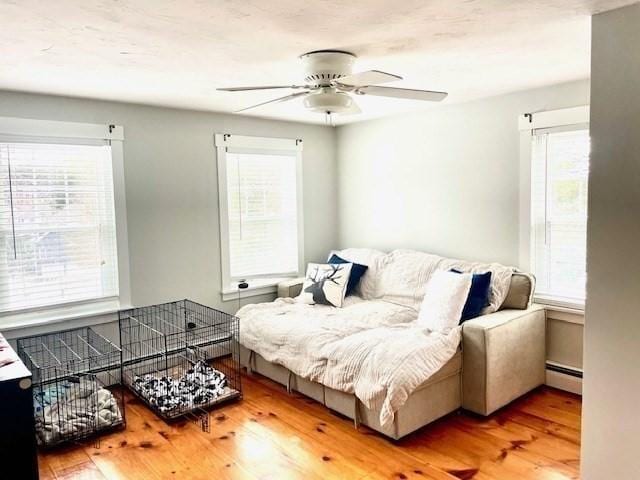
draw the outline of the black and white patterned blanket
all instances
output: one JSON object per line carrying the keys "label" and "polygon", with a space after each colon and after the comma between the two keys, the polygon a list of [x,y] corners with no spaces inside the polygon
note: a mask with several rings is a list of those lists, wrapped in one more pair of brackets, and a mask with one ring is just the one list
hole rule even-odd
{"label": "black and white patterned blanket", "polygon": [[185,412],[197,407],[214,401],[225,393],[227,382],[226,376],[221,372],[200,361],[178,378],[148,374],[141,376],[135,376],[133,382],[133,388],[161,412],[167,413],[178,409]]}

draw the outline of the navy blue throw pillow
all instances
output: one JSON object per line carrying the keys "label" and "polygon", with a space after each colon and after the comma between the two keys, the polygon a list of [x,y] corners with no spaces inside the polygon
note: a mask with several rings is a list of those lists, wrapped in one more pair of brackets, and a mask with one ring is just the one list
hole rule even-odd
{"label": "navy blue throw pillow", "polygon": [[[472,281],[469,293],[463,309],[460,323],[462,324],[465,321],[479,316],[484,308],[489,305],[489,301],[491,278],[492,271],[480,274],[472,274]],[[449,270],[455,273],[464,273],[455,269],[454,269]]]}
{"label": "navy blue throw pillow", "polygon": [[[351,295],[354,291],[360,280],[368,268],[369,267],[364,265],[353,263],[347,286],[346,295]],[[334,253],[329,260],[328,264],[333,264],[352,263],[348,261],[343,259]]]}

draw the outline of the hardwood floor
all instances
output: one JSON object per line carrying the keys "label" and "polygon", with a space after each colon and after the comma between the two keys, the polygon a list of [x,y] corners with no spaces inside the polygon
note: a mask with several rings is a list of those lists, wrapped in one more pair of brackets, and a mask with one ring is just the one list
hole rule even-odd
{"label": "hardwood floor", "polygon": [[483,480],[534,479],[554,480],[579,478],[580,428],[581,402],[578,396],[543,387],[522,398],[487,419],[464,413],[454,413],[397,442],[392,442],[364,427],[356,431],[351,421],[330,412],[321,405],[303,396],[288,395],[282,387],[266,379],[255,376],[243,378],[245,397],[241,402],[227,405],[212,412],[210,433],[203,432],[196,423],[188,421],[168,426],[138,401],[129,396],[127,407],[127,430],[102,437],[99,448],[89,443],[40,454],[41,479],[121,479],[132,480],[171,479],[360,479],[364,480],[383,479]]}

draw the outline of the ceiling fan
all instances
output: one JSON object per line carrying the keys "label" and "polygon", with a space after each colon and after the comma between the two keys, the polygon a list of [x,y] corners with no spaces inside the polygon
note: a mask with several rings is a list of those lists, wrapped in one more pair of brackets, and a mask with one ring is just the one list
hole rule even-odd
{"label": "ceiling fan", "polygon": [[362,112],[352,97],[359,95],[368,95],[424,101],[442,101],[448,94],[444,92],[379,86],[381,84],[401,80],[400,76],[375,70],[352,74],[352,69],[356,56],[349,52],[337,50],[319,50],[300,55],[305,71],[305,85],[288,85],[220,88],[216,90],[232,92],[260,90],[291,89],[300,91],[244,108],[235,112],[237,113],[270,104],[284,102],[303,97],[305,108],[315,112],[330,115],[337,113],[342,114],[353,114]]}

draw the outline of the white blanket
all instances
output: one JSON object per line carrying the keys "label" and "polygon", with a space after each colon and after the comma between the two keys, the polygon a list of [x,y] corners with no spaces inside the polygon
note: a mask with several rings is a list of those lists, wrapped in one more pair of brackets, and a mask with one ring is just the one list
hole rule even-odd
{"label": "white blanket", "polygon": [[369,408],[381,408],[380,423],[384,426],[393,421],[394,414],[417,388],[445,365],[454,356],[460,341],[460,328],[455,329],[448,335],[433,333],[414,324],[418,313],[412,308],[379,300],[366,301],[352,295],[346,299],[345,307],[339,309],[320,305],[304,305],[287,298],[278,299],[274,302],[244,306],[237,314],[240,319],[240,341],[245,347],[258,353],[268,361],[282,365],[302,377],[341,391],[354,394]]}
{"label": "white blanket", "polygon": [[[39,444],[51,446],[61,441],[79,438],[83,435],[88,434],[119,425],[122,421],[122,416],[116,399],[110,391],[105,388],[99,386],[96,380],[83,380],[78,383],[72,383],[65,394],[61,393],[64,388],[62,382],[57,386],[48,387],[54,393],[50,396],[55,400],[36,412],[35,419],[37,439]],[[39,403],[35,407],[43,406]]]}

